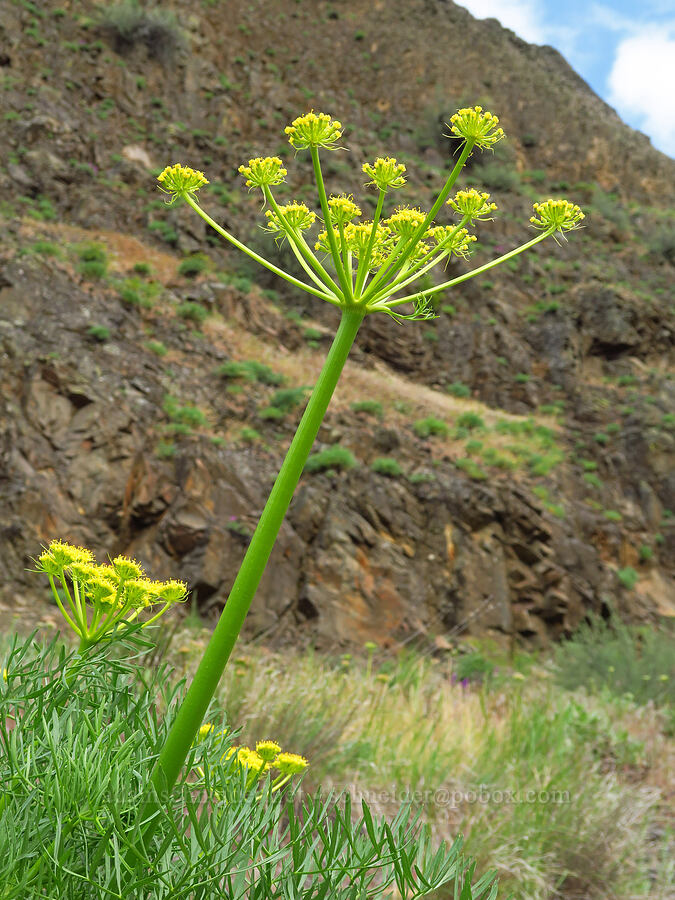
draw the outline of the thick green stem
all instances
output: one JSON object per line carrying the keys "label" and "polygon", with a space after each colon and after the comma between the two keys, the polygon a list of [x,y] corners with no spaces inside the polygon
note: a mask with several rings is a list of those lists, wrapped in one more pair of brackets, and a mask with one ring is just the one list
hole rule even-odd
{"label": "thick green stem", "polygon": [[344,309],[338,330],[308,404],[281,468],[230,593],[225,607],[171,728],[150,778],[150,795],[146,800],[139,821],[147,820],[156,808],[156,796],[165,796],[175,783],[195,737],[200,727],[238,636],[273,547],[278,533],[363,317],[362,310]]}

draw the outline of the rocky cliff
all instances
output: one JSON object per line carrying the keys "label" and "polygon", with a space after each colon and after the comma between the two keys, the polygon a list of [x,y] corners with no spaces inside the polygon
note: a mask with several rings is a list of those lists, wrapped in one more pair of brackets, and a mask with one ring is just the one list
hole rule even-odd
{"label": "rocky cliff", "polygon": [[124,551],[141,559],[154,575],[185,578],[204,616],[221,607],[337,322],[333,310],[303,299],[223,246],[187,208],[167,208],[154,186],[155,171],[178,159],[206,172],[212,184],[203,201],[211,214],[270,256],[278,252],[260,229],[259,198],[248,195],[235,169],[251,156],[276,153],[288,162],[290,196],[313,202],[308,161],[287,151],[282,126],[307,108],[324,109],[344,121],[346,147],[326,160],[330,189],[363,195],[361,162],[388,153],[406,162],[410,178],[402,203],[430,204],[454,151],[443,124],[458,106],[478,101],[498,114],[510,140],[494,157],[475,156],[462,182],[488,188],[501,208],[497,221],[480,227],[476,263],[526,239],[532,199],[563,194],[586,209],[586,229],[442,297],[435,321],[402,326],[380,319],[366,320],[316,448],[339,444],[353,452],[357,466],[304,475],[248,622],[248,632],[274,642],[307,640],[328,647],[372,639],[391,644],[430,634],[441,644],[459,629],[543,641],[571,632],[587,611],[614,605],[627,616],[650,617],[675,613],[675,387],[673,382],[675,225],[672,210],[675,164],[621,122],[552,48],[529,46],[493,21],[477,22],[463,9],[443,0],[380,2],[175,2],[126,20],[113,4],[0,0],[0,187],[4,239],[0,252],[0,543],[7,576],[0,593],[7,614],[49,615],[42,583],[27,571],[41,543],[57,536],[88,545],[101,556]]}

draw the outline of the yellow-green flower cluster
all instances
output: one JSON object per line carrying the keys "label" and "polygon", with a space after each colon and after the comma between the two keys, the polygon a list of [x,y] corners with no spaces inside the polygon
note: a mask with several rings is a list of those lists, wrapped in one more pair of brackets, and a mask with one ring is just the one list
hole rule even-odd
{"label": "yellow-green flower cluster", "polygon": [[535,203],[533,208],[536,215],[531,217],[530,221],[534,227],[541,230],[566,232],[578,228],[585,217],[579,206],[563,199],[557,200],[549,199],[541,203]]}
{"label": "yellow-green flower cluster", "polygon": [[492,219],[491,213],[497,209],[497,204],[490,201],[490,195],[486,192],[480,192],[473,188],[469,188],[471,189],[458,191],[454,198],[447,201],[447,205],[464,217],[468,219],[471,224],[475,221],[483,221]]}
{"label": "yellow-green flower cluster", "polygon": [[453,134],[483,149],[489,149],[504,137],[504,132],[498,125],[499,121],[498,117],[489,112],[484,112],[481,106],[461,109],[450,118],[450,129]]}
{"label": "yellow-green flower cluster", "polygon": [[355,218],[360,217],[362,213],[360,208],[354,201],[352,195],[346,195],[332,195],[327,201],[330,213],[330,219],[332,224],[336,226],[345,225],[350,222]]}
{"label": "yellow-green flower cluster", "polygon": [[247,166],[242,165],[238,167],[238,171],[246,180],[246,186],[250,188],[255,187],[261,188],[280,184],[284,181],[287,171],[283,166],[281,158],[276,157],[259,157],[250,159]]}
{"label": "yellow-green flower cluster", "polygon": [[283,219],[282,223],[274,210],[267,210],[265,214],[268,221],[266,230],[271,233],[286,232],[289,228],[294,231],[301,231],[309,229],[314,223],[316,219],[316,214],[308,208],[305,204],[297,202],[291,202],[279,207]]}
{"label": "yellow-green flower cluster", "polygon": [[431,238],[436,241],[437,245],[443,245],[443,249],[450,253],[466,259],[470,252],[470,245],[477,240],[475,235],[470,234],[466,228],[460,228],[450,225],[439,226],[432,227],[428,230],[425,236]]}
{"label": "yellow-green flower cluster", "polygon": [[[154,621],[172,604],[184,600],[187,594],[187,587],[182,581],[170,580],[161,582],[148,579],[139,563],[125,556],[116,556],[109,565],[97,565],[91,551],[55,539],[37,559],[37,569],[48,575],[54,597],[67,622],[80,637],[82,644],[86,646],[110,635],[120,623],[134,621],[140,612],[161,603],[162,607],[150,620]],[[56,583],[57,577],[60,583],[60,592]]]}
{"label": "yellow-green flower cluster", "polygon": [[[372,245],[370,243],[373,227],[373,221],[369,221],[361,223],[349,223],[344,227],[343,234],[345,243],[347,248],[357,260],[362,259],[371,245],[368,269],[372,271],[380,267],[392,246],[393,232],[383,224],[378,223]],[[315,246],[316,251],[330,253],[330,245],[327,230],[324,229],[318,236]],[[337,229],[333,227],[333,235],[337,243],[341,240]]]}
{"label": "yellow-green flower cluster", "polygon": [[336,143],[342,136],[342,125],[339,121],[331,119],[330,115],[323,113],[316,114],[312,111],[295,119],[290,125],[284,129],[289,138],[289,142],[297,150],[322,147],[326,149],[334,149]]}
{"label": "yellow-green flower cluster", "polygon": [[191,196],[203,186],[209,183],[205,176],[202,172],[177,163],[164,169],[157,178],[160,183],[160,189],[171,196],[170,204],[180,197]]}
{"label": "yellow-green flower cluster", "polygon": [[401,238],[408,239],[412,237],[425,220],[426,216],[419,208],[400,207],[385,221],[387,226]]}
{"label": "yellow-green flower cluster", "polygon": [[398,188],[403,187],[406,182],[404,175],[406,168],[404,164],[400,163],[393,157],[376,158],[373,164],[367,163],[363,164],[362,169],[365,174],[371,179],[367,184],[371,184],[376,186],[381,190],[385,192],[390,188]]}

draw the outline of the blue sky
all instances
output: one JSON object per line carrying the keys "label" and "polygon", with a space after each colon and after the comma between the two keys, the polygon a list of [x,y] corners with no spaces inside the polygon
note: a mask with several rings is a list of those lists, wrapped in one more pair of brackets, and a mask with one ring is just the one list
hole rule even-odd
{"label": "blue sky", "polygon": [[601,98],[610,104],[628,124],[648,135],[659,150],[675,158],[675,0],[655,0],[604,2],[589,0],[455,0],[477,18],[494,17],[529,43],[553,45]]}

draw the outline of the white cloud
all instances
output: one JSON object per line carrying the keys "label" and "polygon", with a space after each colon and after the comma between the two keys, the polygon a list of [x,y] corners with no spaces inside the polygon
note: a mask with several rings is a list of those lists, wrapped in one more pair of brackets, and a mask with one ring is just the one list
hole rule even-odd
{"label": "white cloud", "polygon": [[675,81],[675,23],[671,26],[651,26],[623,39],[617,46],[613,65],[608,80],[610,102],[622,116],[638,117],[641,129],[650,135],[655,146],[670,155],[675,155],[675,100],[672,92]]}
{"label": "white cloud", "polygon": [[531,43],[540,44],[546,43],[546,29],[541,23],[541,16],[539,7],[536,0],[463,0],[459,5],[463,6],[475,17],[480,19],[489,18],[495,18],[504,26],[510,29],[523,39]]}

